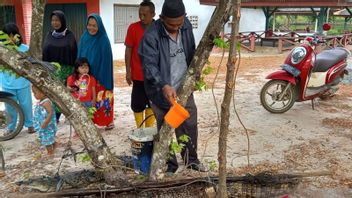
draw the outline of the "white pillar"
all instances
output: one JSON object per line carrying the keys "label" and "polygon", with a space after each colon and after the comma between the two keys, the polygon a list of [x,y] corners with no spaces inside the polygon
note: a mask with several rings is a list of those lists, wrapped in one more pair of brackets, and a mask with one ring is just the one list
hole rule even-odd
{"label": "white pillar", "polygon": [[272,31],[275,32],[276,20],[276,14],[274,11],[273,20],[273,24]]}

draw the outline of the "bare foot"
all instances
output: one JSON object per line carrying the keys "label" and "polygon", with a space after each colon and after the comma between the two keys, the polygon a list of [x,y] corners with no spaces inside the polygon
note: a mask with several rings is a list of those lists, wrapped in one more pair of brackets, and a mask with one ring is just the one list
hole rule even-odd
{"label": "bare foot", "polygon": [[54,154],[55,146],[54,147],[55,143],[51,145],[46,146],[48,156],[49,155],[50,156]]}
{"label": "bare foot", "polygon": [[107,130],[111,130],[115,128],[115,127],[114,123],[111,123],[105,127],[106,132]]}
{"label": "bare foot", "polygon": [[5,175],[6,177],[6,173],[4,171],[0,170],[0,178],[4,177]]}

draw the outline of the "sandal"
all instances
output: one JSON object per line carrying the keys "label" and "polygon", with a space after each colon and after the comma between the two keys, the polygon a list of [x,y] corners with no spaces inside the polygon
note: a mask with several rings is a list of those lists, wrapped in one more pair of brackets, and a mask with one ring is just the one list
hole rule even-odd
{"label": "sandal", "polygon": [[106,132],[107,130],[111,130],[115,128],[115,127],[114,123],[111,123],[105,127]]}
{"label": "sandal", "polygon": [[28,131],[26,131],[30,134],[32,134],[36,132],[34,129],[34,127],[28,127]]}

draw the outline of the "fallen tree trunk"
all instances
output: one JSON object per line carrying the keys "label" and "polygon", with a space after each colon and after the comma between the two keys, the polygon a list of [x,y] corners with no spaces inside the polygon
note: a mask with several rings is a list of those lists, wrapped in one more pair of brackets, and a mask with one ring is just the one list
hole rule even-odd
{"label": "fallen tree trunk", "polygon": [[125,176],[120,168],[120,164],[112,154],[109,149],[100,133],[98,133],[97,129],[87,114],[86,110],[78,100],[72,97],[71,93],[68,90],[60,81],[51,74],[47,68],[40,64],[33,64],[26,58],[28,58],[25,54],[16,52],[8,49],[2,45],[0,45],[0,64],[12,70],[19,75],[24,77],[29,80],[32,84],[40,89],[46,95],[59,106],[62,112],[74,127],[75,131],[79,136],[92,160],[92,164],[95,168],[103,170],[106,175],[106,180],[111,182],[115,180],[121,184],[126,184],[124,180]]}
{"label": "fallen tree trunk", "polygon": [[[147,182],[129,187],[121,188],[99,189],[80,189],[66,190],[61,192],[38,194],[47,197],[56,197],[79,196],[83,196],[107,194],[118,194],[119,196],[124,192],[126,196],[129,193],[135,193],[141,196],[145,192],[155,191],[159,191],[162,193],[167,194],[169,190],[174,190],[179,189],[181,192],[185,187],[192,191],[194,186],[201,186],[204,188],[215,187],[219,181],[219,177],[201,177],[197,178],[182,179],[163,182]],[[282,193],[282,189],[280,192],[280,185],[287,190],[291,190],[299,183],[300,179],[307,177],[315,177],[331,175],[331,172],[321,172],[304,173],[290,174],[279,174],[275,175],[271,173],[261,173],[256,175],[236,176],[229,176],[226,178],[226,182],[231,184],[238,183],[241,185],[236,188],[241,188],[240,186],[244,185],[247,188],[258,188],[258,186],[264,188],[271,188],[275,187],[272,193],[276,190],[280,193]],[[286,185],[292,185],[288,189]],[[201,195],[196,197],[202,197]]]}
{"label": "fallen tree trunk", "polygon": [[[223,26],[228,20],[230,15],[231,7],[228,0],[221,0],[212,17],[200,42],[190,65],[183,84],[177,92],[177,95],[179,99],[178,103],[184,106],[190,96],[194,90],[197,77],[199,77],[204,66],[207,62],[214,45],[213,40],[219,36]],[[173,130],[164,122],[161,128],[159,133],[159,137],[154,140],[154,145],[152,161],[149,177],[150,180],[155,181],[164,177],[164,172],[163,168],[165,167],[169,150],[169,144],[174,130]]]}

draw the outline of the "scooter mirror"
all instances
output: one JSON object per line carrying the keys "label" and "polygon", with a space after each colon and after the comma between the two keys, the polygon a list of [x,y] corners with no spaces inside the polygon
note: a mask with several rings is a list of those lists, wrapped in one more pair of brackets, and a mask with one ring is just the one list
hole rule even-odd
{"label": "scooter mirror", "polygon": [[329,31],[331,29],[331,25],[328,23],[324,23],[323,26],[323,30],[325,31]]}

